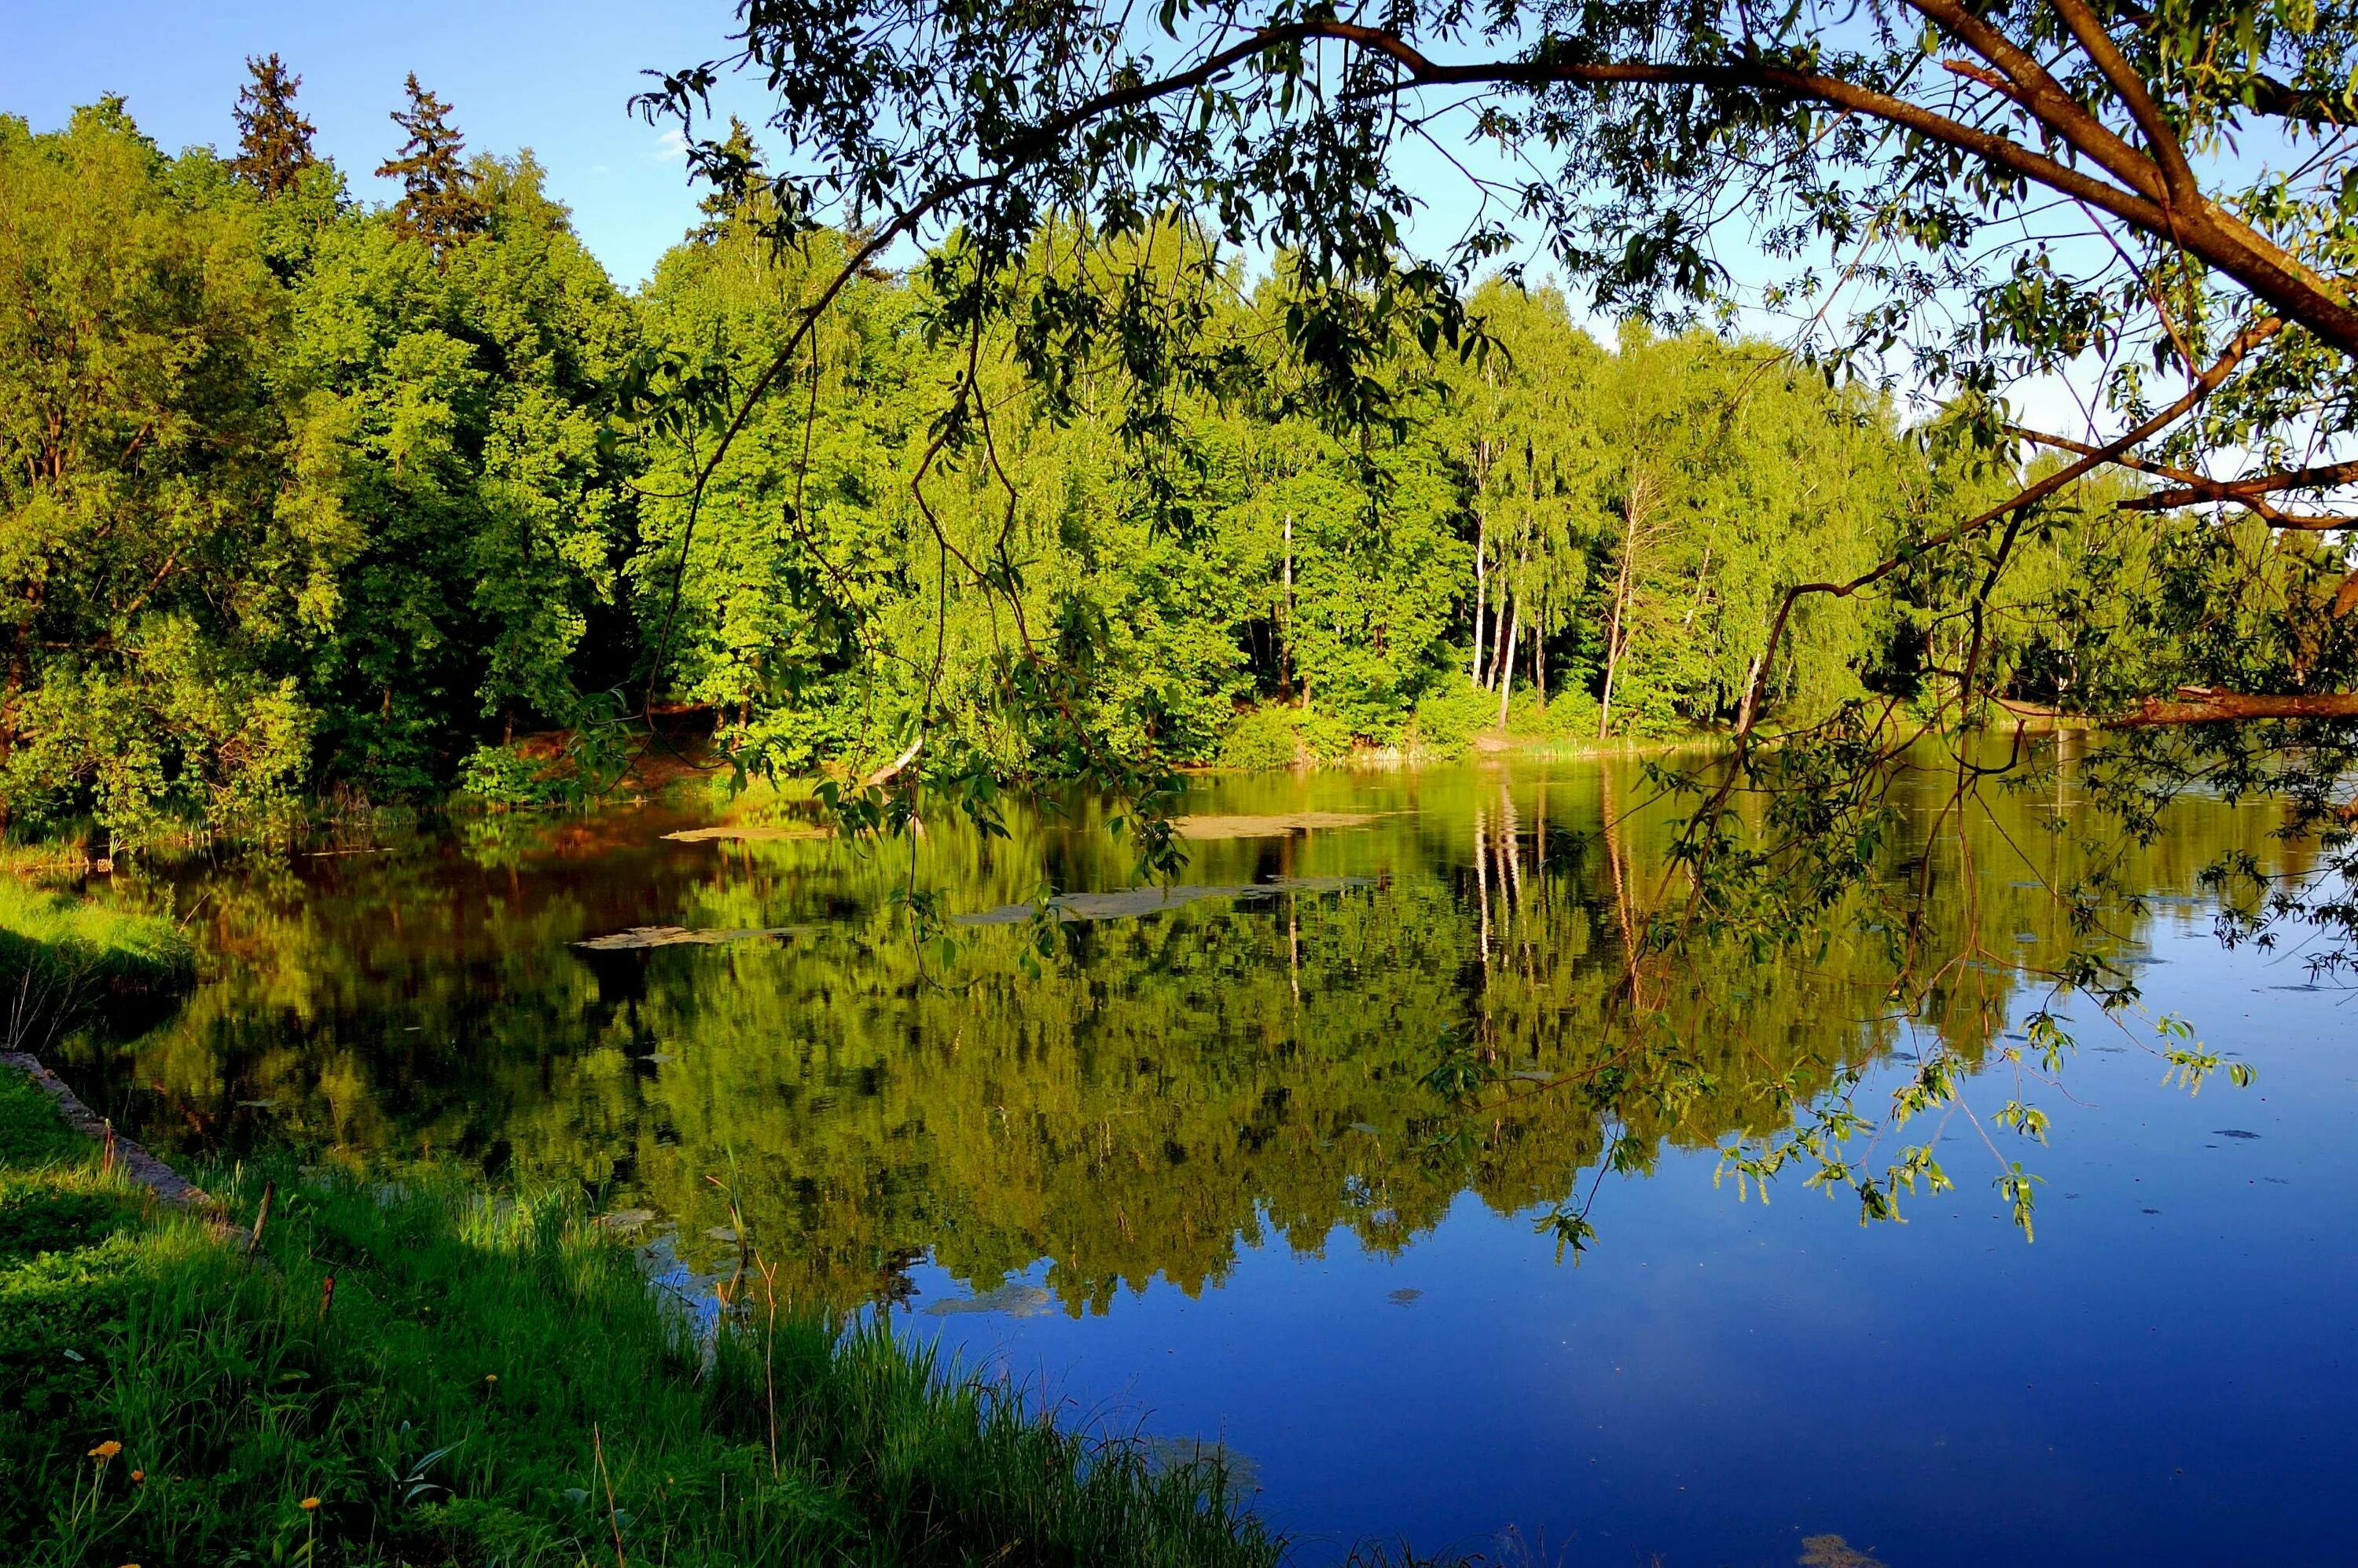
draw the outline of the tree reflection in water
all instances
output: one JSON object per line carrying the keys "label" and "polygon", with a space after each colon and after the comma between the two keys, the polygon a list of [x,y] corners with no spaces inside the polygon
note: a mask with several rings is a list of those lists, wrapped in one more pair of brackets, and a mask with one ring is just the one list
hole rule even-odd
{"label": "tree reflection in water", "polygon": [[[2090,871],[2076,838],[2043,830],[2070,798],[1993,791],[1962,839],[1890,843],[1895,872],[1946,860],[1909,954],[1850,905],[1784,952],[1647,948],[1646,923],[1675,892],[1663,812],[1647,807],[1635,763],[1203,780],[1191,805],[1227,820],[1194,845],[1185,881],[1235,887],[1293,879],[1276,894],[1174,901],[1163,913],[1065,921],[1059,957],[1026,963],[1036,931],[1022,922],[958,926],[953,963],[911,942],[892,895],[908,860],[817,837],[665,839],[699,817],[654,807],[400,841],[388,852],[185,870],[176,892],[216,954],[212,977],[171,1022],[120,1048],[87,1047],[73,1067],[124,1120],[178,1147],[234,1152],[267,1139],[362,1156],[455,1158],[500,1172],[581,1181],[672,1220],[691,1254],[735,1195],[764,1253],[787,1260],[798,1298],[846,1304],[900,1294],[908,1264],[927,1254],[980,1293],[1040,1260],[1064,1310],[1098,1312],[1159,1274],[1191,1293],[1220,1281],[1245,1245],[1318,1249],[1339,1226],[1379,1254],[1408,1247],[1467,1191],[1498,1211],[1535,1213],[1559,1246],[1610,1245],[1611,1218],[1588,1207],[1606,1169],[1644,1173],[1665,1149],[1732,1149],[1740,1183],[1768,1164],[1905,1207],[1907,1129],[1876,1130],[1889,1108],[1846,1094],[1858,1069],[1897,1055],[1960,1083],[1986,1169],[1946,1173],[1976,1185],[2038,1160],[2036,1043],[2003,1037],[2074,951],[2134,964],[2151,903],[2115,898],[2098,932],[2077,934],[2051,892]],[[955,911],[982,912],[1128,885],[1127,855],[1085,801],[1054,820],[1022,816],[998,841],[936,820],[918,847],[918,877]],[[2256,810],[2186,802],[2167,834],[2113,869],[2129,893],[2187,900],[2204,865],[2240,847],[2297,871]],[[581,941],[654,925],[747,933],[729,942],[591,951]],[[1350,826],[1271,820],[1317,807]]]}

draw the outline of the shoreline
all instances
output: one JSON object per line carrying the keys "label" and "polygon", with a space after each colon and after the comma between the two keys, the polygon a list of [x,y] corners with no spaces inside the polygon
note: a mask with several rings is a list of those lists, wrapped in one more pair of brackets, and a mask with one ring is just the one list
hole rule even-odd
{"label": "shoreline", "polygon": [[925,1565],[1001,1560],[1278,1568],[1285,1545],[1233,1500],[1224,1457],[1214,1449],[1177,1465],[1139,1443],[1065,1431],[1023,1396],[894,1336],[889,1322],[835,1319],[768,1294],[775,1275],[750,1246],[713,1334],[701,1335],[650,1284],[636,1252],[595,1221],[579,1190],[501,1191],[436,1171],[319,1170],[282,1160],[241,1163],[208,1192],[111,1129],[37,1059],[0,1055],[0,1530],[42,1564],[297,1560],[362,1565],[482,1563],[567,1568],[609,1556],[698,1568],[844,1560]]}

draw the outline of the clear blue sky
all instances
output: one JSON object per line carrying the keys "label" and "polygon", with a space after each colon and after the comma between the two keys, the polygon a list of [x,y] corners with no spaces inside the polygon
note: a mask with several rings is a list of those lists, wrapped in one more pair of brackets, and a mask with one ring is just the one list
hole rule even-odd
{"label": "clear blue sky", "polygon": [[733,14],[730,0],[665,0],[660,4],[597,0],[373,5],[330,0],[191,5],[183,0],[0,0],[0,111],[26,117],[38,131],[60,125],[72,107],[112,91],[124,94],[142,128],[169,150],[204,142],[227,150],[235,141],[231,112],[251,53],[278,52],[303,79],[298,103],[318,128],[318,148],[345,170],[356,196],[383,200],[395,192],[371,173],[400,140],[386,114],[402,103],[406,71],[450,103],[471,150],[509,154],[529,146],[547,168],[551,194],[571,207],[579,232],[620,283],[636,284],[695,219],[695,197],[660,133],[624,110],[646,67],[676,67],[723,53]]}

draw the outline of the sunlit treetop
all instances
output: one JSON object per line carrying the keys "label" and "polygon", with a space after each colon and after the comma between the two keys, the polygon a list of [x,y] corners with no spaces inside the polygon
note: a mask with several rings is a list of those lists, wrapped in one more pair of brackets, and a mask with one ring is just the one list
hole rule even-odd
{"label": "sunlit treetop", "polygon": [[[1807,346],[1838,362],[1904,351],[1929,390],[2000,392],[2025,374],[2094,356],[2111,362],[2110,395],[2139,413],[2251,336],[2267,347],[2228,379],[2243,395],[2214,437],[2265,447],[2307,419],[2347,427],[2347,405],[2323,391],[2318,359],[2358,351],[2358,315],[2343,296],[2356,231],[2343,207],[2353,63],[2351,12],[2336,5],[2107,6],[2041,0],[1977,10],[1943,0],[1855,5],[1403,4],[1362,7],[1166,1],[1154,12],[1087,5],[825,4],[747,0],[731,55],[668,74],[642,107],[687,120],[723,72],[758,74],[771,89],[774,189],[789,222],[850,222],[884,246],[957,232],[986,265],[1017,259],[1052,218],[1078,214],[1109,239],[1177,211],[1233,245],[1296,254],[1307,281],[1369,295],[1444,341],[1459,332],[1458,294],[1487,267],[1531,254],[1611,313],[1764,306],[1811,320]],[[1415,219],[1435,177],[1463,180],[1472,219],[1445,235]],[[1367,345],[1314,313],[1300,327],[1305,352],[1344,355]],[[1771,280],[1727,263],[1732,249],[1783,264]],[[697,137],[698,166],[730,169],[723,142]]]}
{"label": "sunlit treetop", "polygon": [[400,178],[405,191],[394,207],[394,225],[404,237],[423,241],[439,255],[486,228],[490,215],[463,161],[464,137],[448,119],[451,107],[422,86],[413,71],[405,83],[410,108],[392,113],[391,118],[409,137],[401,149],[377,168],[378,176]]}
{"label": "sunlit treetop", "polygon": [[233,113],[239,133],[239,154],[228,161],[230,168],[266,196],[275,197],[293,188],[304,170],[318,163],[311,146],[316,127],[293,105],[302,78],[287,72],[276,52],[265,57],[249,57],[247,64],[253,80],[242,89]]}

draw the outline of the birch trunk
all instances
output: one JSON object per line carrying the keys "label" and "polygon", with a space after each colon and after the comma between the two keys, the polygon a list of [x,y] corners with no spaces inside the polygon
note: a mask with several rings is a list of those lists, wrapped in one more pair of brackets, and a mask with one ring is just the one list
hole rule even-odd
{"label": "birch trunk", "polygon": [[1632,477],[1625,509],[1625,532],[1614,607],[1608,629],[1607,664],[1603,689],[1598,737],[1601,741],[1608,737],[1611,708],[1617,670],[1627,642],[1627,611],[1632,586],[1633,560],[1641,520],[1649,503],[1650,486],[1648,476],[1641,472]]}

